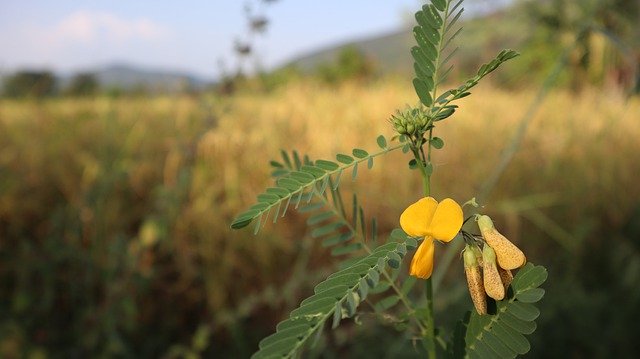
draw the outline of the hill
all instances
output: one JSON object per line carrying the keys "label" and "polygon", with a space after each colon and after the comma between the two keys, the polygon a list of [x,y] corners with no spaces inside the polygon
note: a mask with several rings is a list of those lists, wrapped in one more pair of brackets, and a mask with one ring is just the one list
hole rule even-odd
{"label": "hill", "polygon": [[206,85],[206,81],[191,74],[176,71],[158,70],[152,70],[125,64],[113,64],[94,71],[98,80],[102,87],[109,88],[115,87],[129,90],[138,87],[142,87],[153,91],[166,92],[175,92],[190,88],[200,88]]}
{"label": "hill", "polygon": [[[522,7],[514,5],[486,15],[464,19],[461,23],[464,29],[456,39],[456,42],[465,44],[464,49],[457,54],[456,61],[464,69],[475,69],[480,63],[495,55],[499,51],[504,48],[510,48],[517,49],[523,45],[531,31],[532,26],[528,20],[526,13]],[[371,60],[375,65],[377,70],[384,74],[392,73],[407,74],[412,74],[413,60],[408,49],[414,45],[415,41],[413,37],[411,28],[403,28],[389,33],[348,41],[303,55],[290,61],[286,66],[294,66],[306,72],[312,71],[322,64],[334,61],[342,50],[348,47],[355,47]]]}

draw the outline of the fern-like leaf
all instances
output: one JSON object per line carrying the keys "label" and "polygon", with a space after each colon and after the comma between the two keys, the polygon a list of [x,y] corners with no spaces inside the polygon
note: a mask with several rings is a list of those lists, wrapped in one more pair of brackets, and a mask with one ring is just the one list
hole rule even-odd
{"label": "fern-like leaf", "polygon": [[519,270],[511,285],[507,296],[504,300],[496,302],[495,314],[479,315],[474,311],[469,315],[456,328],[450,353],[456,358],[513,358],[527,353],[530,349],[530,345],[525,335],[533,333],[536,328],[535,319],[539,316],[540,312],[533,304],[539,301],[545,293],[539,286],[547,279],[547,270],[543,267],[529,263]]}
{"label": "fern-like leaf", "polygon": [[[317,285],[312,296],[302,301],[299,307],[291,312],[290,317],[277,325],[275,333],[263,339],[259,344],[259,349],[251,358],[290,358],[299,353],[315,334],[321,330],[328,319],[333,318],[333,326],[337,326],[340,320],[354,315],[358,306],[366,297],[371,289],[375,288],[379,284],[380,274],[385,268],[387,264],[395,263],[396,259],[403,257],[407,250],[408,243],[390,242],[377,248],[370,254],[353,265],[330,276],[324,281]],[[410,244],[415,246],[415,242]]]}
{"label": "fern-like leaf", "polygon": [[478,84],[480,80],[498,68],[503,63],[519,55],[516,51],[510,50],[502,50],[493,60],[488,63],[482,65],[479,69],[476,76],[468,80],[457,88],[446,91],[437,98],[434,103],[435,104],[431,109],[431,116],[434,121],[439,121],[449,117],[454,113],[457,106],[449,104],[452,102],[465,97],[470,94],[469,90]]}
{"label": "fern-like leaf", "polygon": [[445,75],[441,74],[440,70],[450,57],[446,57],[445,61],[442,55],[455,36],[460,32],[449,32],[462,14],[462,9],[458,10],[462,0],[459,0],[451,7],[452,0],[432,0],[430,4],[425,4],[415,15],[417,24],[413,29],[413,34],[417,44],[410,50],[414,61],[414,68],[416,76],[413,81],[416,92],[422,104],[428,107],[433,104],[437,84],[442,81]]}
{"label": "fern-like leaf", "polygon": [[373,164],[373,158],[404,147],[404,142],[388,147],[384,137],[379,137],[377,141],[382,149],[377,152],[370,154],[366,151],[361,149],[352,150],[353,156],[339,153],[336,157],[337,162],[325,160],[319,160],[312,163],[306,155],[302,160],[297,152],[293,151],[293,160],[284,150],[282,154],[284,165],[273,160],[272,164],[276,169],[276,186],[268,189],[257,197],[257,203],[236,217],[231,224],[232,229],[244,228],[257,218],[261,219],[256,226],[256,233],[267,220],[272,210],[276,210],[275,216],[286,213],[289,204],[293,202],[297,208],[304,199],[308,202],[313,195],[316,187],[324,191],[331,177],[335,176],[333,190],[338,187],[340,177],[343,171],[351,168],[353,180],[357,175],[357,165],[364,161],[370,169]]}

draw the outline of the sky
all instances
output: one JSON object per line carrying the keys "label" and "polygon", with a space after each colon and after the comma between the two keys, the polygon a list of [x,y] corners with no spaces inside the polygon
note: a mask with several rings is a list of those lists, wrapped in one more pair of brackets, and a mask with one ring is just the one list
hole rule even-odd
{"label": "sky", "polygon": [[218,77],[223,66],[228,70],[235,68],[237,62],[233,50],[234,40],[247,38],[247,23],[244,10],[246,4],[250,4],[253,11],[265,14],[270,23],[266,33],[255,38],[256,52],[263,68],[273,68],[303,54],[338,43],[392,31],[400,28],[411,19],[411,14],[422,2],[418,0],[322,0],[279,0],[266,5],[261,0],[186,0],[180,1],[149,0],[0,0],[0,74],[24,68],[37,69],[49,69],[61,74],[89,70],[116,63],[133,65],[148,68],[188,72],[206,78]]}

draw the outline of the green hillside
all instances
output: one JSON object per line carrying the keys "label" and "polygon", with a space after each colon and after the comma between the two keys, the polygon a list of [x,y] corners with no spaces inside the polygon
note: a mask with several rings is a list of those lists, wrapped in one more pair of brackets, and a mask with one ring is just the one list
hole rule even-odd
{"label": "green hillside", "polygon": [[[461,25],[465,28],[457,38],[456,42],[465,45],[454,60],[465,69],[471,72],[479,64],[503,48],[510,48],[517,49],[521,47],[531,32],[532,27],[523,8],[519,6],[513,6],[485,16],[467,19]],[[287,65],[292,65],[304,71],[312,71],[322,64],[333,62],[342,50],[349,47],[355,47],[374,63],[377,71],[384,74],[392,73],[407,74],[412,74],[413,61],[408,50],[415,42],[410,27],[389,33],[346,42],[310,53],[293,60]]]}

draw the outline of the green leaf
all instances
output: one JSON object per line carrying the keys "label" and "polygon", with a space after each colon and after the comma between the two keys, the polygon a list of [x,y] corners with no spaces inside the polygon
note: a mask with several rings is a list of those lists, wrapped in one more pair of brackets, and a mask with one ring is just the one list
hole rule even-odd
{"label": "green leaf", "polygon": [[356,157],[362,159],[362,158],[366,158],[370,154],[366,151],[361,149],[356,149],[358,148],[354,149],[353,148],[352,155]]}
{"label": "green leaf", "polygon": [[291,192],[285,188],[279,187],[274,187],[270,188],[267,188],[266,193],[271,194],[273,194],[279,197],[280,198],[284,198],[290,195]]}
{"label": "green leaf", "polygon": [[504,324],[503,321],[499,320],[493,324],[492,331],[495,332],[497,337],[502,339],[507,346],[516,353],[522,355],[527,353],[530,349],[530,345],[527,339],[520,333],[512,329]]}
{"label": "green leaf", "polygon": [[431,147],[432,145],[435,149],[439,149],[443,148],[444,144],[444,142],[441,138],[437,137],[433,137],[431,140]]}
{"label": "green leaf", "polygon": [[533,305],[528,303],[524,303],[516,301],[512,303],[507,309],[507,311],[515,316],[520,319],[527,321],[532,321],[536,319],[540,314],[539,310]]}
{"label": "green leaf", "polygon": [[[536,328],[535,319],[541,314],[533,304],[543,297],[544,290],[538,287],[546,278],[546,271],[545,267],[528,264],[519,270],[514,279],[510,290],[504,300],[496,301],[496,309],[495,314],[479,315],[474,311],[471,313],[465,329],[464,322],[460,330],[456,330],[450,351],[457,354],[464,353],[471,358],[497,357],[512,358],[518,355],[526,354],[530,349],[530,344],[524,335],[533,333]],[[462,341],[465,345],[464,349],[456,348]],[[464,330],[464,341],[459,338]]]}
{"label": "green leaf", "polygon": [[274,204],[281,198],[277,195],[266,193],[261,193],[263,194],[259,194],[257,197],[258,202],[265,202],[269,204]]}
{"label": "green leaf", "polygon": [[312,237],[315,238],[321,237],[334,232],[339,229],[343,228],[346,225],[342,222],[337,222],[335,223],[330,223],[320,227],[313,230],[311,234]]}
{"label": "green leaf", "polygon": [[359,243],[351,243],[340,247],[336,247],[332,249],[331,254],[332,256],[336,256],[348,254],[352,253],[361,249],[363,244]]}
{"label": "green leaf", "polygon": [[428,87],[426,84],[423,80],[416,78],[413,81],[414,88],[420,99],[421,103],[425,105],[425,106],[429,106],[431,105],[433,101],[430,93],[431,89],[434,86]]}
{"label": "green leaf", "polygon": [[288,169],[293,169],[292,163],[289,156],[287,152],[283,150],[281,150],[281,155],[283,159],[284,163]]}
{"label": "green leaf", "polygon": [[308,219],[306,223],[311,226],[317,224],[335,216],[335,213],[332,211],[324,211],[326,212],[321,212],[314,215],[309,218]]}
{"label": "green leaf", "polygon": [[518,293],[516,296],[516,299],[522,302],[527,303],[533,303],[537,302],[544,296],[545,292],[545,290],[540,288],[533,288]]}
{"label": "green leaf", "polygon": [[322,244],[321,242],[322,247],[328,247],[336,245],[350,240],[354,237],[354,233],[350,231],[349,232],[339,233],[323,239]]}
{"label": "green leaf", "polygon": [[278,186],[286,189],[292,191],[296,191],[300,189],[300,188],[303,184],[296,180],[291,178],[285,177],[277,180],[277,182]]}
{"label": "green leaf", "polygon": [[309,184],[313,182],[316,178],[313,175],[306,172],[296,171],[292,171],[289,176],[293,179],[301,183],[305,184]]}
{"label": "green leaf", "polygon": [[532,334],[535,330],[537,326],[534,321],[525,321],[520,319],[516,317],[512,314],[508,312],[504,312],[501,316],[500,321],[507,326],[517,332],[524,334]]}
{"label": "green leaf", "polygon": [[[402,143],[389,148],[384,136],[378,136],[377,141],[382,150],[372,155],[361,149],[354,149],[353,154],[358,158],[357,162],[352,156],[341,154],[336,156],[340,164],[331,161],[321,160],[313,162],[305,154],[302,161],[298,152],[293,151],[293,160],[285,151],[281,151],[284,165],[274,161],[276,167],[280,165],[291,169],[294,165],[296,170],[282,170],[282,176],[276,179],[277,187],[268,188],[265,192],[258,195],[256,204],[252,205],[249,209],[239,214],[231,223],[231,229],[239,229],[247,226],[257,218],[263,218],[266,223],[270,210],[275,209],[274,224],[278,217],[284,217],[293,199],[296,210],[302,201],[310,202],[315,193],[322,195],[331,182],[331,190],[336,191],[339,185],[342,172],[352,166],[352,178],[356,178],[358,169],[357,168],[358,163],[367,160],[369,169],[373,164],[373,157],[404,147]],[[256,233],[263,226],[260,224],[255,227]],[[333,175],[337,176],[332,180]]]}
{"label": "green leaf", "polygon": [[305,324],[299,324],[301,325],[294,326],[278,332],[271,335],[263,339],[259,343],[259,348],[264,348],[274,343],[279,341],[290,337],[298,339],[300,337],[307,331],[309,330],[309,325]]}
{"label": "green leaf", "polygon": [[321,202],[317,202],[313,203],[307,204],[299,208],[298,211],[301,213],[307,213],[312,212],[323,207],[325,205]]}
{"label": "green leaf", "polygon": [[336,157],[337,160],[342,163],[347,164],[351,164],[354,160],[351,156],[343,154],[337,154]]}
{"label": "green leaf", "polygon": [[311,296],[303,300],[300,304],[300,307],[310,303],[314,302],[319,299],[326,298],[328,297],[337,300],[341,299],[344,295],[344,293],[350,288],[345,285],[337,285],[326,290],[318,292]]}
{"label": "green leaf", "polygon": [[317,160],[315,163],[316,167],[323,169],[327,171],[333,171],[339,168],[338,164],[334,162],[325,160]]}
{"label": "green leaf", "polygon": [[[381,268],[376,265],[367,264],[379,258],[385,258],[392,253],[394,249],[386,250],[381,246],[374,250],[377,256],[369,255],[350,267],[345,269],[342,274],[331,276],[316,286],[313,295],[302,302],[300,306],[292,311],[289,318],[278,324],[275,333],[259,342],[259,350],[251,358],[284,357],[294,357],[307,345],[313,340],[315,333],[321,333],[321,329],[329,318],[333,318],[333,323],[336,327],[342,317],[343,303],[346,307],[348,315],[354,315],[363,297],[360,287],[370,285],[370,281],[378,281]],[[394,300],[397,304],[397,298],[389,297],[384,304],[392,307]]]}
{"label": "green leaf", "polygon": [[432,0],[433,5],[440,11],[444,11],[446,7],[446,0]]}
{"label": "green leaf", "polygon": [[425,49],[416,46],[411,49],[411,53],[413,58],[423,74],[422,78],[429,78],[433,77],[435,70],[434,60],[430,59]]}

